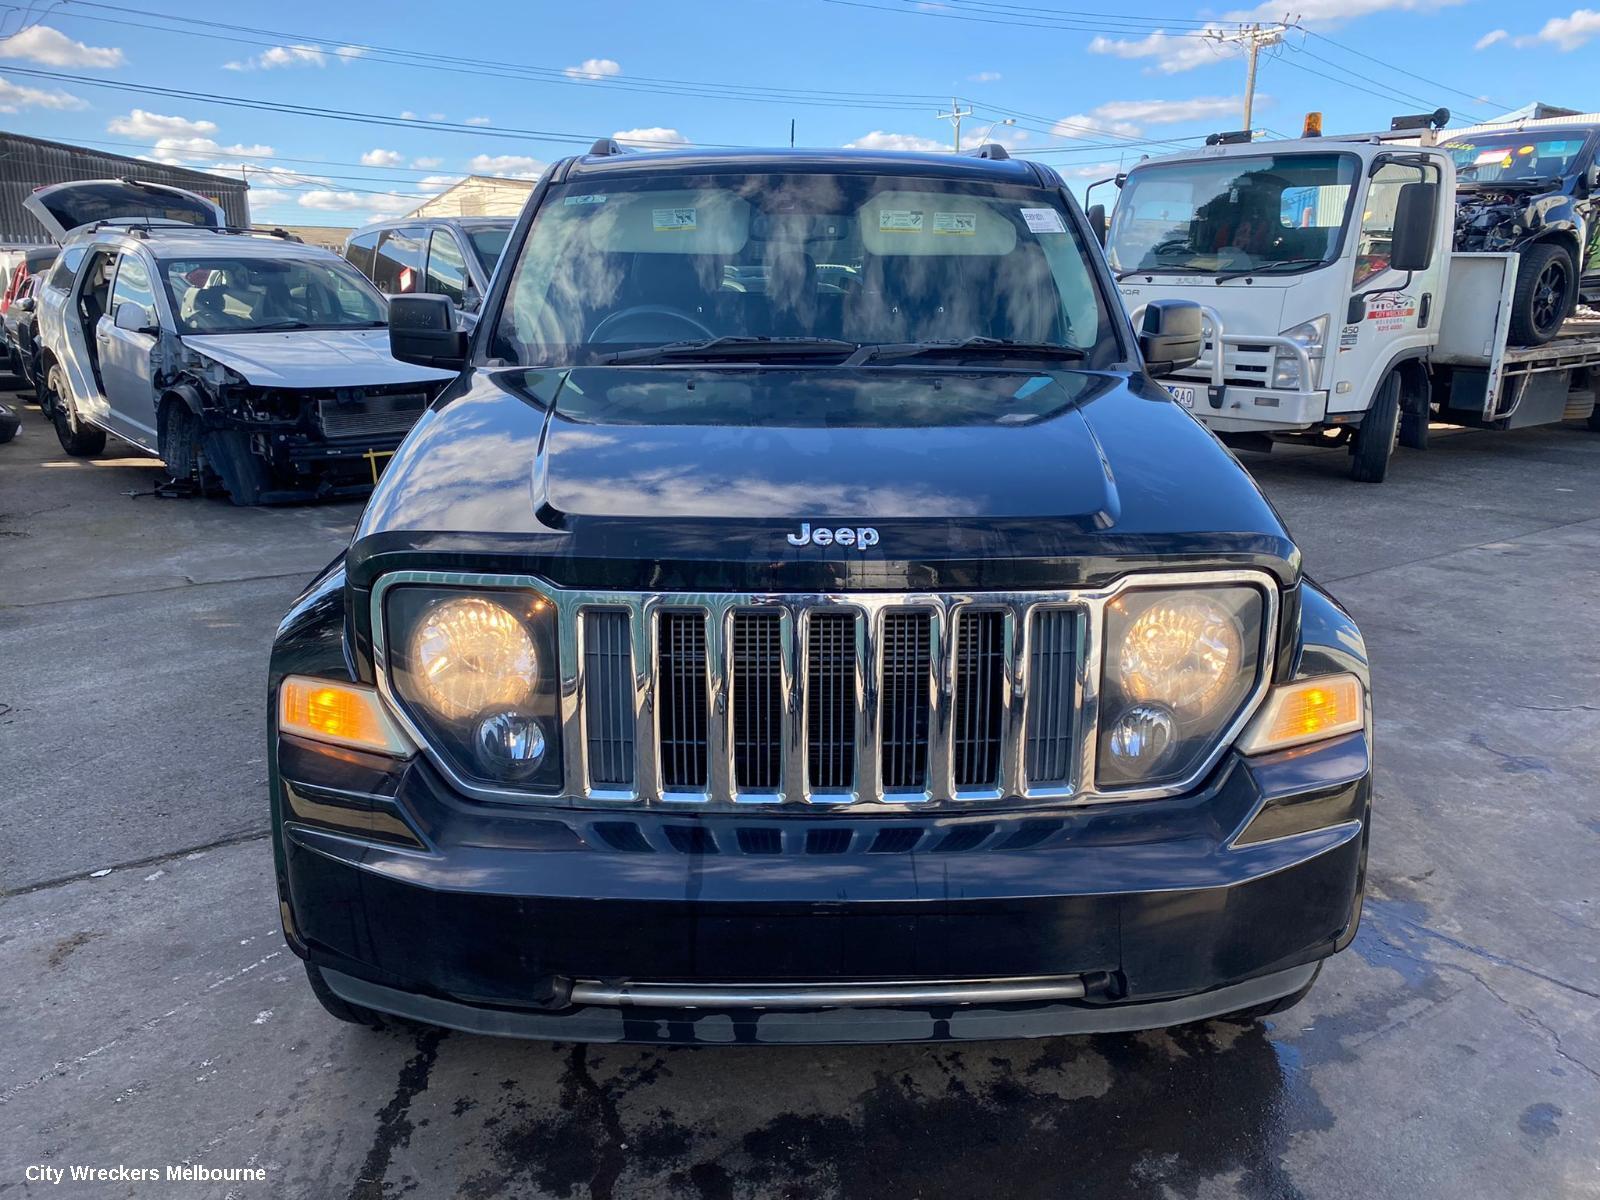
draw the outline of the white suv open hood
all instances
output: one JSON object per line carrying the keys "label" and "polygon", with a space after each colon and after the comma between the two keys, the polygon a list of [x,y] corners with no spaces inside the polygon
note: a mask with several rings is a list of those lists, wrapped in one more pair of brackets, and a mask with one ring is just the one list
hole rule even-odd
{"label": "white suv open hood", "polygon": [[400,362],[390,354],[388,328],[341,330],[303,330],[182,335],[182,344],[241,374],[252,385],[266,387],[321,388],[367,387],[406,383],[438,383],[453,377],[454,373]]}

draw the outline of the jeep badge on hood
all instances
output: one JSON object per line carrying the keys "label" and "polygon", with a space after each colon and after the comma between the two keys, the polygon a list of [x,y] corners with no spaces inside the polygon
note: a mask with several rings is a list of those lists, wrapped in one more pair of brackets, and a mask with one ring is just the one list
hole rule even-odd
{"label": "jeep badge on hood", "polygon": [[879,543],[879,532],[873,527],[812,528],[809,522],[802,522],[799,534],[789,534],[786,539],[791,545],[800,546],[811,544],[822,546],[833,544],[844,546],[854,546],[861,552]]}

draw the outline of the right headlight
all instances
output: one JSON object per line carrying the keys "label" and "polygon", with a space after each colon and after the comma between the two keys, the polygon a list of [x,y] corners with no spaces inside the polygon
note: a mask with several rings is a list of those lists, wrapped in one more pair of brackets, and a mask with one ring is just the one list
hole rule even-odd
{"label": "right headlight", "polygon": [[1097,756],[1097,784],[1103,788],[1158,785],[1184,779],[1205,758],[1255,687],[1260,667],[1264,608],[1261,593],[1251,586],[1231,586],[1129,591],[1121,594],[1106,607],[1100,705],[1100,740]]}
{"label": "right headlight", "polygon": [[398,585],[386,591],[382,615],[389,682],[396,699],[432,749],[460,776],[477,784],[553,792],[561,787],[556,619],[553,607],[537,594],[525,591]]}

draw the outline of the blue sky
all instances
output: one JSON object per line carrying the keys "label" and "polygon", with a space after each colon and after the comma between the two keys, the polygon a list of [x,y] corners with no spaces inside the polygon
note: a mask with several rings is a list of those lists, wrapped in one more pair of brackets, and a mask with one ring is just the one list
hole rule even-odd
{"label": "blue sky", "polygon": [[[1245,22],[1283,19],[1284,7],[1187,9],[1175,4],[1129,17],[1066,7],[1082,0],[682,0],[676,5],[635,3],[317,4],[296,0],[253,5],[161,0],[56,1],[9,11],[0,24],[0,121],[20,132],[248,176],[257,221],[348,226],[407,209],[466,171],[528,177],[587,137],[616,134],[640,144],[786,145],[793,118],[801,146],[948,147],[952,125],[934,117],[955,96],[973,112],[962,128],[969,142],[1009,114],[1017,123],[994,128],[997,139],[1086,181],[1149,153],[1173,152],[1209,130],[1238,128],[1246,66],[1236,45],[1217,42]],[[1600,111],[1600,11],[1573,7],[1573,0],[1512,6],[1487,0],[1303,0],[1282,44],[1261,54],[1254,126],[1290,135],[1307,109],[1322,110],[1328,132],[1386,127],[1391,114],[1445,107],[1488,118],[1533,100]],[[372,115],[388,125],[271,109],[274,104]]]}

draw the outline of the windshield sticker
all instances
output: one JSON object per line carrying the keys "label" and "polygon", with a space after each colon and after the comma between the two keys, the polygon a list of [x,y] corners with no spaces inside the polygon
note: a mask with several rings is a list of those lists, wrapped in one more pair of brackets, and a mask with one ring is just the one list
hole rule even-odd
{"label": "windshield sticker", "polygon": [[691,232],[697,229],[697,210],[693,207],[675,207],[653,210],[653,227],[656,232],[673,232],[686,231]]}
{"label": "windshield sticker", "polygon": [[977,229],[977,212],[935,212],[933,231],[936,235],[975,236]]}
{"label": "windshield sticker", "polygon": [[586,195],[572,195],[564,198],[563,204],[568,206],[579,205],[592,205],[605,203],[608,198],[606,194],[590,194]]}
{"label": "windshield sticker", "polygon": [[1020,212],[1029,229],[1035,233],[1062,233],[1066,231],[1059,212],[1052,208],[1022,208]]}
{"label": "windshield sticker", "polygon": [[918,210],[895,210],[879,209],[879,231],[885,233],[921,233],[923,226],[924,213]]}

